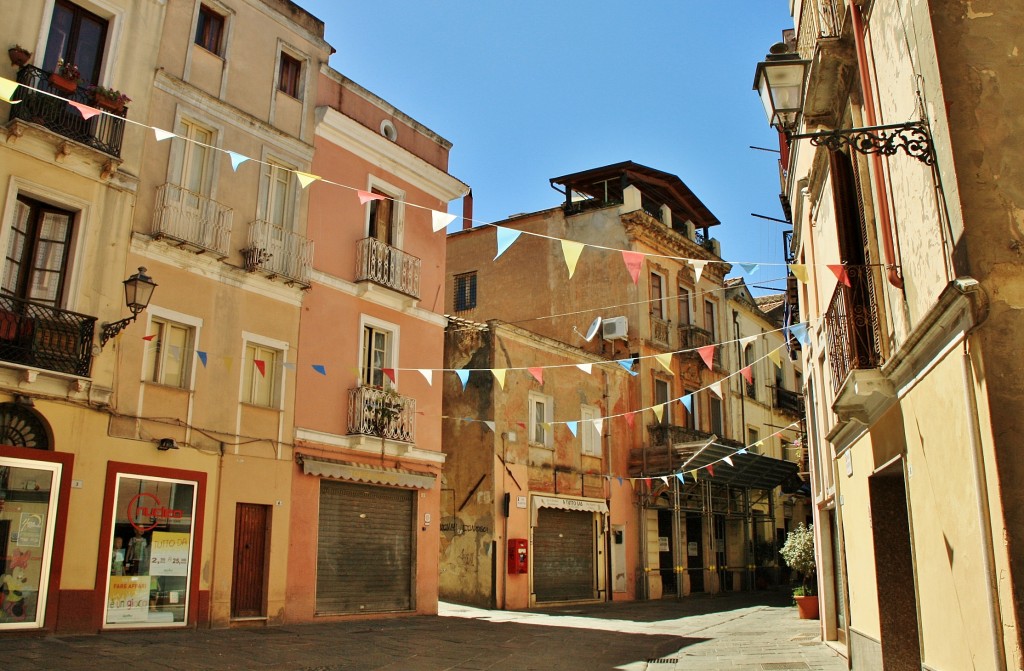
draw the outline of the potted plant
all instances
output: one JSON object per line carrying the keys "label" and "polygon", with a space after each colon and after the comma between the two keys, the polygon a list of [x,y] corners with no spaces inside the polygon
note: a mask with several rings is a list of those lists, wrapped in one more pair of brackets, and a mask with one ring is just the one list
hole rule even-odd
{"label": "potted plant", "polygon": [[9,48],[8,53],[12,66],[21,67],[28,63],[32,57],[32,53],[20,45],[16,44]]}
{"label": "potted plant", "polygon": [[793,530],[789,532],[780,553],[788,566],[799,573],[801,577],[801,585],[796,588],[793,593],[798,609],[800,619],[817,619],[819,615],[819,606],[815,588],[815,573],[816,563],[814,547],[813,525],[807,526],[801,523]]}
{"label": "potted plant", "polygon": [[49,80],[52,85],[58,89],[66,93],[74,93],[77,89],[81,76],[79,69],[74,63],[64,61],[64,59],[58,60],[56,70],[50,74]]}
{"label": "potted plant", "polygon": [[128,96],[119,91],[101,86],[93,86],[89,88],[89,93],[96,106],[119,114],[131,100]]}

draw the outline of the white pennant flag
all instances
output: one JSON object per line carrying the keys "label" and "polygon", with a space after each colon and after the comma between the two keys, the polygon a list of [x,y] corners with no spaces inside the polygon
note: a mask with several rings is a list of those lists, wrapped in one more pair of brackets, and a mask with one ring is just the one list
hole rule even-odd
{"label": "white pennant flag", "polygon": [[443,230],[451,223],[455,220],[456,216],[457,215],[433,210],[431,211],[432,217],[432,226],[434,233]]}
{"label": "white pennant flag", "polygon": [[597,418],[593,420],[595,430],[598,436],[602,435],[603,422],[603,418]]}
{"label": "white pennant flag", "polygon": [[703,271],[708,261],[701,260],[697,260],[691,259],[690,262],[692,264],[695,274],[695,284],[699,283]]}
{"label": "white pennant flag", "polygon": [[177,136],[173,133],[154,127],[153,129],[155,137],[157,141],[163,141]]}
{"label": "white pennant flag", "polygon": [[576,367],[582,371],[588,374],[592,374],[592,364],[587,363],[585,364],[576,364]]}
{"label": "white pennant flag", "polygon": [[428,384],[432,386],[432,369],[418,369],[425,379]]}
{"label": "white pennant flag", "polygon": [[722,394],[721,381],[717,381],[708,386],[708,388],[721,399],[722,398]]}

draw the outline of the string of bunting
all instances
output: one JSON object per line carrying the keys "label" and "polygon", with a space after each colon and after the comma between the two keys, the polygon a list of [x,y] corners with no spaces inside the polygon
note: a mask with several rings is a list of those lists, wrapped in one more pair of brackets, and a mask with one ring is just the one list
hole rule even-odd
{"label": "string of bunting", "polygon": [[[720,261],[625,250],[564,239],[539,233],[508,228],[493,222],[470,220],[474,225],[494,227],[497,232],[497,260],[522,234],[559,242],[571,279],[583,250],[588,247],[620,253],[635,285],[638,280],[643,259],[650,257],[688,262],[693,267],[697,283],[708,263],[718,263],[739,266],[747,276],[753,275],[761,266],[786,266],[799,281],[807,284],[809,264],[785,264],[768,262]],[[0,99],[12,105],[20,103],[22,99],[14,97],[20,88],[66,102],[87,120],[103,113],[123,122],[153,131],[157,142],[174,138],[219,152],[228,157],[233,171],[249,162],[293,173],[303,190],[316,181],[354,191],[362,205],[373,200],[396,200],[385,195],[366,191],[362,189],[334,181],[312,173],[286,168],[230,150],[178,135],[170,131],[116,115],[104,110],[64,98],[50,92],[5,78],[0,77]],[[455,220],[456,215],[405,201],[405,206],[430,211],[433,232],[443,231]],[[829,268],[841,283],[851,286],[845,264],[820,264]]]}

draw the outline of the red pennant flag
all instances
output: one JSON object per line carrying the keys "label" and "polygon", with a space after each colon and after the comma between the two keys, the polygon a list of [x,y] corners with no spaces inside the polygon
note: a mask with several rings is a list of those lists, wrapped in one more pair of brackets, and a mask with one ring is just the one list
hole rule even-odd
{"label": "red pennant flag", "polygon": [[840,264],[836,264],[827,266],[836,276],[840,282],[848,287],[852,286],[845,266]]}
{"label": "red pennant flag", "polygon": [[749,365],[739,371],[742,376],[748,384],[753,384],[753,378],[752,369]]}
{"label": "red pennant flag", "polygon": [[254,359],[254,363],[259,372],[261,376],[265,377],[266,367],[266,363],[262,360],[258,360]]}
{"label": "red pennant flag", "polygon": [[156,336],[156,334],[151,334],[153,335],[148,335],[143,337],[142,339],[146,341],[152,341]]}
{"label": "red pennant flag", "polygon": [[697,349],[699,354],[709,369],[713,369],[713,359],[716,345],[712,344]]}
{"label": "red pennant flag", "polygon": [[516,424],[521,428],[525,430],[527,427],[526,423],[525,423],[521,421],[517,421]]}
{"label": "red pennant flag", "polygon": [[543,384],[543,368],[537,367],[529,367],[528,371],[539,383]]}
{"label": "red pennant flag", "polygon": [[391,381],[393,385],[396,382],[395,375],[395,370],[392,368],[383,368],[382,371],[385,376]]}
{"label": "red pennant flag", "polygon": [[622,257],[635,285],[637,285],[640,272],[644,257],[644,254],[638,252],[622,250]]}
{"label": "red pennant flag", "polygon": [[649,477],[647,477],[643,479],[650,490],[651,484],[651,478]]}
{"label": "red pennant flag", "polygon": [[624,415],[625,420],[630,428],[633,428],[635,423],[635,412],[626,412]]}
{"label": "red pennant flag", "polygon": [[712,477],[714,477],[714,468],[713,464],[710,464],[706,466],[707,470]]}
{"label": "red pennant flag", "polygon": [[364,205],[371,200],[384,200],[385,196],[361,190],[357,190],[357,195],[359,199],[361,205]]}

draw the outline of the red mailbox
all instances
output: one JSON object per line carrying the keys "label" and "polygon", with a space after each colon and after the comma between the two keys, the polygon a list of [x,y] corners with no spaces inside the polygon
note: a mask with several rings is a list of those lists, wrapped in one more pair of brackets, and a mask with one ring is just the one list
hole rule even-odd
{"label": "red mailbox", "polygon": [[509,538],[508,541],[508,547],[507,570],[508,574],[528,574],[528,543],[526,539]]}

